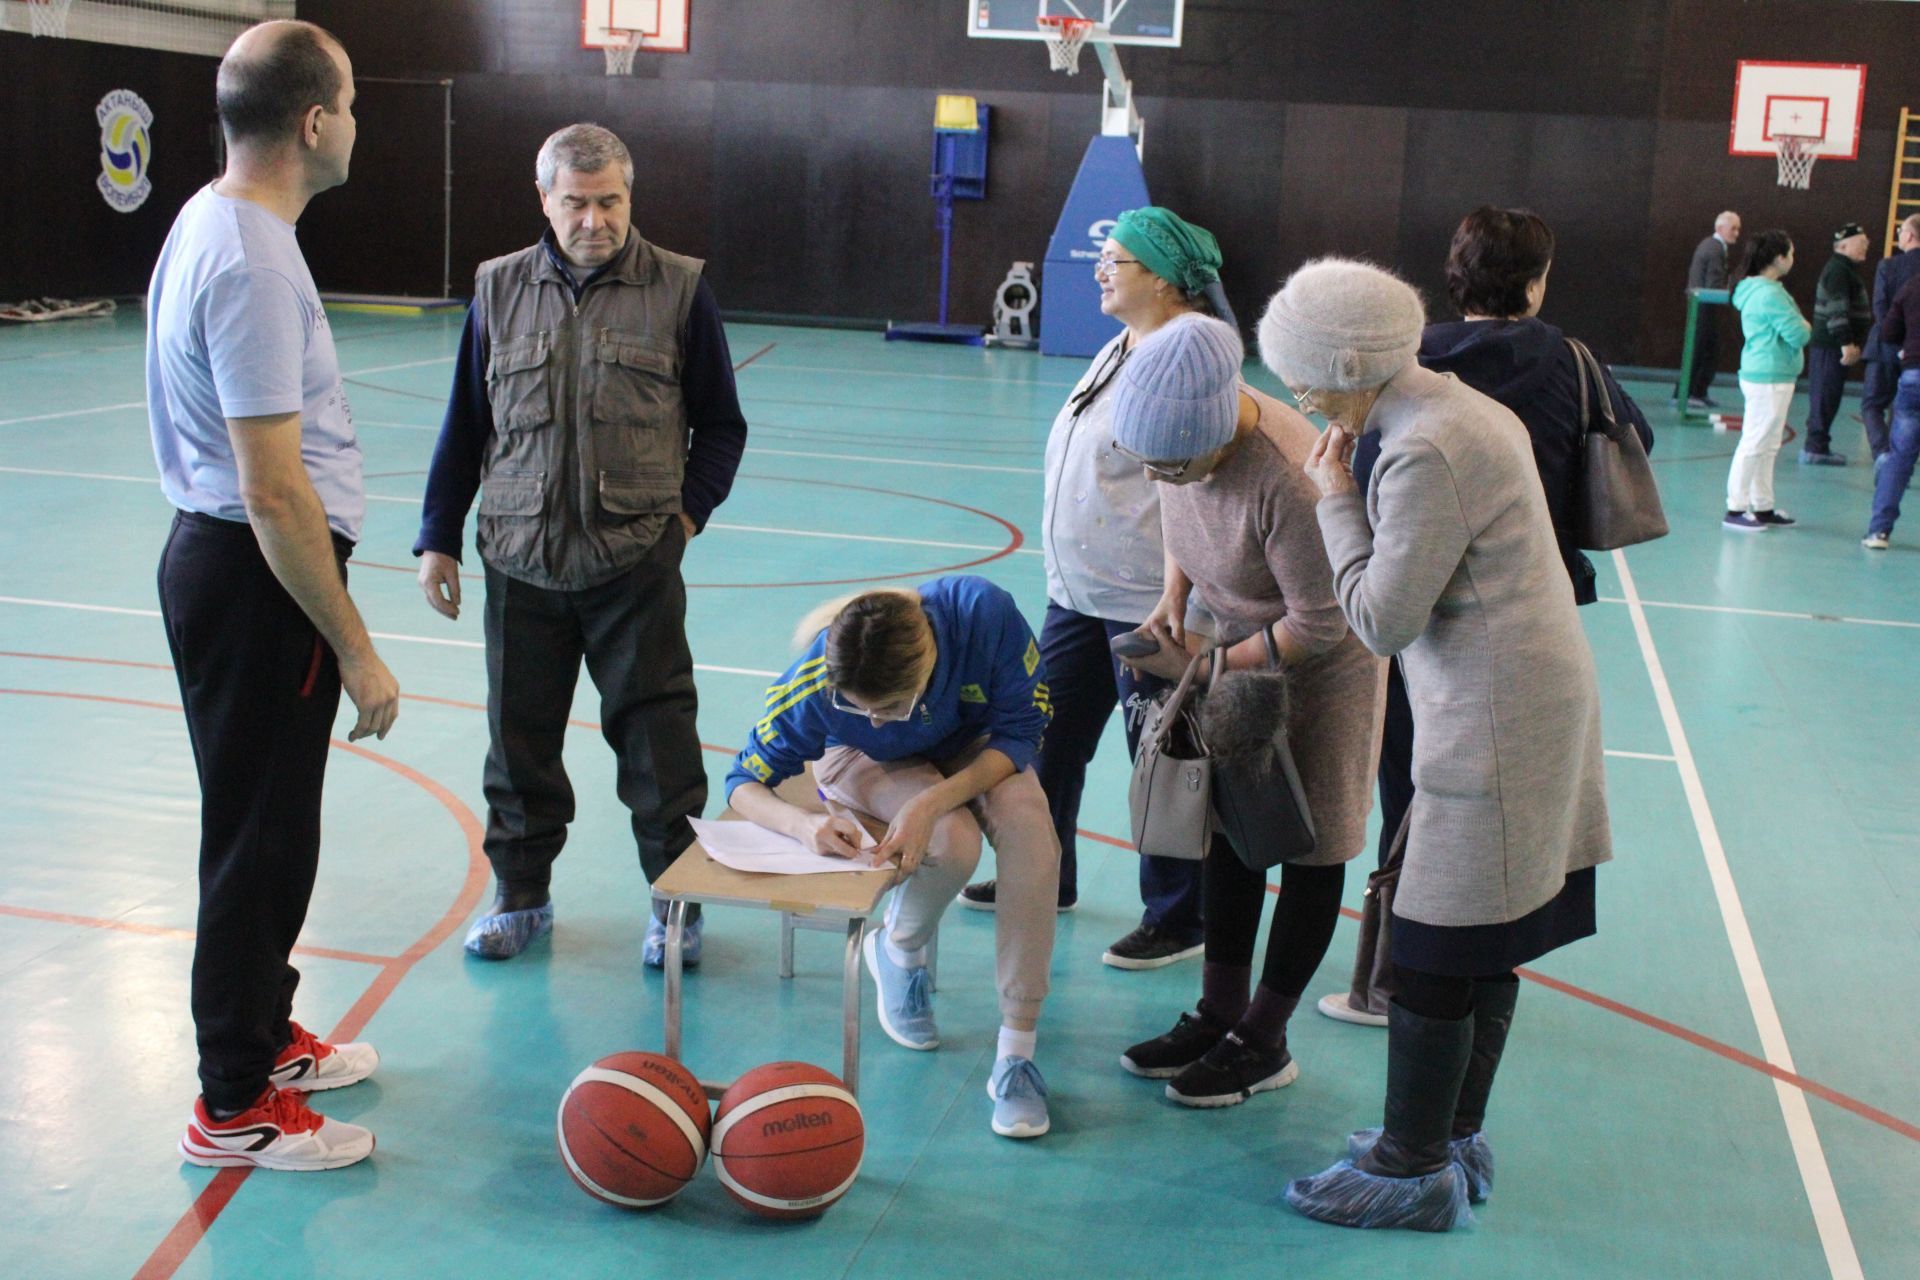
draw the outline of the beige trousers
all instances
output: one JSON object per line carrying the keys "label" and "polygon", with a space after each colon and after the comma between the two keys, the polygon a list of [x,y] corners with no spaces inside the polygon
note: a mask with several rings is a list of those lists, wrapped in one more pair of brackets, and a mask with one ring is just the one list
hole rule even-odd
{"label": "beige trousers", "polygon": [[[937,821],[925,859],[899,890],[889,921],[889,936],[897,949],[913,953],[931,942],[944,912],[973,874],[981,857],[983,836],[996,850],[996,966],[1003,1019],[1014,1030],[1032,1030],[1047,992],[1056,921],[1060,852],[1046,799],[1033,768],[1027,768]],[[966,767],[984,746],[984,739],[962,755],[939,763],[918,757],[881,763],[850,747],[831,747],[813,769],[822,793],[855,810],[888,823],[910,799]]]}

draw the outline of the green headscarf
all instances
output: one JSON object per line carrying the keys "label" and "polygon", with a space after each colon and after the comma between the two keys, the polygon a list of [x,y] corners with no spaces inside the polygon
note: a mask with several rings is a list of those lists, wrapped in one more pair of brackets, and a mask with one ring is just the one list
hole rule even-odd
{"label": "green headscarf", "polygon": [[1191,295],[1218,281],[1222,257],[1215,237],[1205,229],[1187,222],[1166,208],[1146,207],[1123,212],[1109,235],[1135,255],[1147,269]]}

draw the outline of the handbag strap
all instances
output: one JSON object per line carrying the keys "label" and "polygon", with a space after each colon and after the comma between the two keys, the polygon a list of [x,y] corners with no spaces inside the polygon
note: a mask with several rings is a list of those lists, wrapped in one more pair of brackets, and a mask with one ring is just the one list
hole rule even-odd
{"label": "handbag strap", "polygon": [[1581,403],[1581,432],[1580,447],[1584,450],[1587,436],[1591,433],[1596,416],[1606,424],[1603,433],[1611,439],[1618,439],[1619,427],[1598,360],[1586,346],[1578,340],[1569,336],[1563,339],[1574,356],[1579,374]]}
{"label": "handbag strap", "polygon": [[1154,741],[1156,748],[1164,750],[1186,704],[1195,691],[1202,665],[1210,662],[1210,654],[1204,651],[1191,659],[1181,678],[1164,705],[1161,719],[1157,727]]}

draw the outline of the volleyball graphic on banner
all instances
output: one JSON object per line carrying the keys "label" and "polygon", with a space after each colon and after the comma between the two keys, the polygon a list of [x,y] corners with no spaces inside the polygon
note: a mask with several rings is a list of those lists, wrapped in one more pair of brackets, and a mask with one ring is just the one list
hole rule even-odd
{"label": "volleyball graphic on banner", "polygon": [[128,213],[140,208],[153,190],[149,174],[151,159],[150,131],[154,115],[144,100],[130,90],[120,89],[109,92],[96,107],[96,116],[100,126],[102,172],[95,181],[107,203],[118,212]]}

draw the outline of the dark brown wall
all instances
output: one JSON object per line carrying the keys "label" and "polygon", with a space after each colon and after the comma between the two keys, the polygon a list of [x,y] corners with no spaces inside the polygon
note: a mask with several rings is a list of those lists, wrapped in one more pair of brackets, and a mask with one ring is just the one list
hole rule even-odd
{"label": "dark brown wall", "polygon": [[[1767,0],[1346,0],[1189,0],[1185,48],[1125,52],[1147,124],[1147,176],[1153,197],[1216,231],[1227,252],[1226,286],[1245,322],[1290,269],[1320,252],[1361,253],[1398,266],[1441,306],[1444,247],[1458,216],[1480,201],[1527,205],[1547,216],[1560,240],[1547,314],[1619,361],[1672,364],[1677,356],[1685,262],[1721,207],[1738,207],[1750,229],[1785,225],[1817,263],[1833,226],[1857,218],[1881,236],[1898,106],[1920,104],[1920,6],[1888,3],[1774,3]],[[598,54],[580,51],[571,10],[550,0],[417,0],[398,32],[391,0],[305,0],[300,11],[341,35],[363,76],[450,76],[456,81],[454,291],[463,290],[480,260],[528,244],[542,227],[531,184],[532,155],[547,132],[573,119],[596,119],[623,133],[639,160],[635,220],[652,239],[709,260],[709,276],[729,310],[865,318],[928,318],[935,307],[937,241],[925,181],[934,93],[970,92],[994,107],[989,200],[957,210],[953,299],[958,318],[986,321],[993,289],[1014,259],[1039,260],[1098,113],[1098,75],[1050,76],[1039,46],[966,39],[950,0],[889,0],[797,5],[788,0],[694,0],[690,53],[641,56],[632,79],[603,78]],[[437,292],[440,236],[439,107],[434,91],[366,86],[353,182],[314,201],[301,231],[322,286],[373,291]],[[1734,64],[1739,57],[1870,64],[1860,161],[1821,163],[1807,194],[1777,188],[1771,161],[1726,156]],[[39,278],[74,278],[70,235],[52,211],[0,194],[0,227],[31,248]],[[63,77],[93,57],[166,58],[84,46],[84,57],[0,35],[0,56],[50,62],[34,95],[0,84],[18,111],[67,93]],[[157,238],[125,237],[127,253],[100,263],[88,291],[137,289]],[[53,175],[37,151],[0,166],[11,191],[44,189]],[[92,144],[63,137],[67,168],[63,190],[91,180]],[[58,107],[88,130],[98,91]],[[210,99],[211,62],[179,58],[190,67]],[[157,170],[187,145],[156,143]],[[1809,297],[1815,270],[1804,269],[1788,283]],[[148,211],[177,206],[178,189],[158,193]],[[164,123],[208,110],[173,102]]]}

